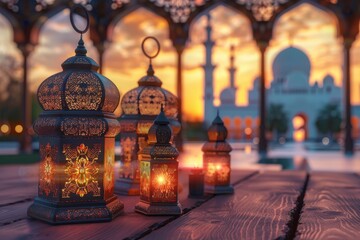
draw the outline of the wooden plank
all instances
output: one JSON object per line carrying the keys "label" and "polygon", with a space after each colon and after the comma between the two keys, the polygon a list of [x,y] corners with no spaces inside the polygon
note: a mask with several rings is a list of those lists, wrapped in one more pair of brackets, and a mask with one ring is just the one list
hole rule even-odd
{"label": "wooden plank", "polygon": [[266,172],[256,176],[238,185],[235,189],[234,195],[221,195],[215,197],[198,208],[146,236],[144,239],[247,239],[271,239],[284,238],[287,230],[287,224],[290,220],[290,211],[295,208],[297,199],[303,189],[306,179],[306,172],[295,172],[285,171],[283,172]]}
{"label": "wooden plank", "polygon": [[[167,216],[153,217],[144,216],[134,212],[134,206],[139,201],[139,197],[119,196],[125,205],[125,211],[124,215],[119,217],[108,223],[72,225],[52,226],[33,219],[28,219],[26,216],[27,204],[17,204],[6,207],[6,211],[11,212],[11,217],[5,217],[0,214],[0,221],[10,223],[0,227],[0,236],[4,236],[4,239],[47,239],[51,236],[51,239],[82,239],[87,238],[104,239],[116,237],[121,238],[140,235],[157,227],[172,218]],[[184,208],[192,208],[203,200],[187,198],[188,190],[187,176],[188,172],[180,170],[180,180],[182,185],[179,197],[180,201]],[[233,174],[232,182],[237,182],[257,172],[252,170],[250,171],[234,171]],[[23,220],[17,220],[23,218]]]}
{"label": "wooden plank", "polygon": [[301,221],[299,225],[297,239],[359,239],[360,235],[360,178],[357,174],[335,173],[311,173],[304,201],[303,212],[301,216]]}

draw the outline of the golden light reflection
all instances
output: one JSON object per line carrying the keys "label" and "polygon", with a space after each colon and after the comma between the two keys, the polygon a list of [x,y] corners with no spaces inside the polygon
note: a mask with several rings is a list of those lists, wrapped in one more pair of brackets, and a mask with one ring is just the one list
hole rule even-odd
{"label": "golden light reflection", "polygon": [[293,137],[294,141],[299,142],[301,142],[306,140],[306,134],[307,136],[306,129],[306,120],[304,116],[303,116],[298,115],[294,117],[292,121],[294,131],[293,132]]}

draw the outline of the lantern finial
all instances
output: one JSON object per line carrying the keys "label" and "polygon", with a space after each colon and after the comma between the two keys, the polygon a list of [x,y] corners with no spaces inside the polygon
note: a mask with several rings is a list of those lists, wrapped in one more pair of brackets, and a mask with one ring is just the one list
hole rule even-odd
{"label": "lantern finial", "polygon": [[[158,55],[160,51],[160,44],[158,40],[155,37],[151,36],[147,36],[142,42],[142,50],[145,56],[149,58],[149,67],[147,71],[148,76],[153,76],[155,72],[154,71],[152,65],[152,59],[158,56]],[[151,55],[145,50],[145,42],[150,39],[151,39],[155,42],[157,46],[157,50],[156,50],[155,54]]]}
{"label": "lantern finial", "polygon": [[[80,4],[76,4],[71,10],[70,15],[70,21],[73,28],[76,32],[80,33],[80,39],[78,43],[78,45],[75,51],[76,55],[79,56],[86,56],[87,51],[84,45],[83,38],[82,40],[82,35],[88,31],[89,25],[89,16],[88,12],[84,6]],[[81,16],[82,15],[85,15],[86,21],[86,25],[84,29],[82,30],[77,27],[74,21],[74,15],[75,13],[80,14],[81,10],[82,12]]]}

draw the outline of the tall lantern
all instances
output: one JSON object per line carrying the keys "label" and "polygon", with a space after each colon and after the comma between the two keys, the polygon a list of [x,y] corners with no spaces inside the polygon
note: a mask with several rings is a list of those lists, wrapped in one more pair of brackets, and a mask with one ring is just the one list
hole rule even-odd
{"label": "tall lantern", "polygon": [[[71,10],[70,20],[76,32],[82,34],[75,51],[76,55],[67,59],[62,65],[63,71],[48,78],[40,85],[37,95],[39,101],[44,111],[34,125],[34,129],[39,136],[41,162],[39,176],[38,195],[28,210],[28,216],[55,224],[103,221],[109,221],[120,214],[123,210],[123,205],[114,194],[114,159],[115,137],[119,132],[120,128],[118,121],[113,113],[118,105],[120,96],[118,89],[110,80],[97,72],[99,66],[94,60],[86,56],[87,51],[84,46],[82,35],[87,31],[89,24],[89,17],[87,11],[79,4]],[[87,25],[84,30],[80,30],[74,25],[73,16],[76,10],[85,12],[87,19]]]}
{"label": "tall lantern", "polygon": [[232,149],[229,143],[226,142],[227,134],[227,130],[218,112],[216,117],[213,121],[211,125],[208,130],[208,142],[205,143],[202,148],[203,154],[203,163],[205,174],[205,192],[212,194],[230,194],[234,192],[233,188],[230,184],[230,176],[231,170],[230,159],[231,161],[230,153]]}
{"label": "tall lantern", "polygon": [[[122,115],[119,120],[121,125],[120,142],[123,154],[121,161],[120,176],[115,185],[115,192],[120,194],[129,195],[139,195],[139,181],[140,177],[138,152],[147,147],[147,138],[148,132],[154,120],[160,112],[161,106],[163,104],[165,113],[169,120],[175,136],[180,130],[180,124],[177,119],[178,109],[178,101],[176,96],[161,87],[162,83],[160,79],[154,75],[154,71],[152,65],[152,59],[156,57],[160,50],[160,45],[157,39],[153,37],[146,37],[142,43],[142,49],[145,55],[149,58],[150,62],[147,74],[138,81],[138,87],[131,90],[124,95],[121,101]],[[151,56],[145,50],[145,42],[152,39],[157,45],[157,50],[155,54]]]}
{"label": "tall lantern", "polygon": [[138,154],[141,156],[140,167],[140,202],[135,207],[135,211],[148,215],[178,215],[182,213],[181,206],[178,201],[178,163],[177,158],[179,154],[176,148],[170,144],[170,142],[172,135],[172,131],[169,126],[169,122],[162,109],[160,113],[149,130],[148,139],[149,146],[141,150]]}

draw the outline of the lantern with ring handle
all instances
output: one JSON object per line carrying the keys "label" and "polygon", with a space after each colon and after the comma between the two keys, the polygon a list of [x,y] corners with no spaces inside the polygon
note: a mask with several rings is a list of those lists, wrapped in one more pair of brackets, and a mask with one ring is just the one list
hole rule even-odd
{"label": "lantern with ring handle", "polygon": [[[39,136],[40,152],[40,166],[38,195],[28,210],[28,216],[54,224],[86,222],[109,221],[119,215],[123,210],[124,206],[114,194],[114,160],[115,136],[119,133],[120,127],[118,121],[113,113],[118,105],[120,97],[119,91],[113,82],[97,72],[99,66],[94,60],[86,56],[87,51],[82,40],[82,36],[88,29],[89,23],[89,17],[85,8],[80,5],[76,5],[71,11],[70,18],[74,30],[82,35],[75,50],[76,55],[67,59],[62,65],[63,71],[47,78],[38,89],[37,96],[41,106],[44,110],[34,125],[34,129]],[[82,30],[74,25],[74,13],[79,10],[84,12],[87,22],[86,27]]]}
{"label": "lantern with ring handle", "polygon": [[[173,143],[174,136],[178,134],[180,130],[180,124],[177,119],[178,109],[178,101],[176,96],[161,87],[162,83],[160,79],[154,75],[154,71],[152,65],[152,60],[160,53],[160,42],[155,38],[150,36],[145,38],[141,45],[144,55],[149,58],[149,65],[146,76],[142,77],[138,82],[139,86],[125,93],[121,101],[122,114],[119,121],[121,126],[120,143],[122,150],[122,154],[120,171],[120,175],[115,184],[115,192],[124,195],[140,195],[140,189],[139,185],[140,177],[139,164],[142,157],[137,153],[147,146],[148,132],[154,121],[161,111],[161,106],[164,105],[164,113],[169,120],[173,133],[170,142]],[[153,55],[149,53],[145,50],[145,44],[150,40],[154,41],[157,48]]]}

